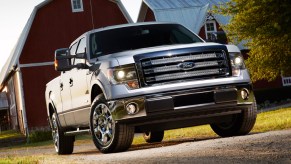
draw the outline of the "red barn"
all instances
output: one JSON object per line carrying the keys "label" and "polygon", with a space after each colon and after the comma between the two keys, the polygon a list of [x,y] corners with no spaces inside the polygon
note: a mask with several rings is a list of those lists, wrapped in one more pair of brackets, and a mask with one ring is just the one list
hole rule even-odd
{"label": "red barn", "polygon": [[53,65],[54,55],[54,51],[59,48],[68,47],[73,40],[85,32],[93,29],[107,26],[132,22],[120,0],[47,0],[35,7],[12,53],[2,70],[0,76],[0,91],[7,91],[10,106],[9,108],[10,112],[11,128],[21,130],[24,134],[28,134],[28,130],[48,129],[45,100],[44,96],[46,83],[59,75],[54,69]]}

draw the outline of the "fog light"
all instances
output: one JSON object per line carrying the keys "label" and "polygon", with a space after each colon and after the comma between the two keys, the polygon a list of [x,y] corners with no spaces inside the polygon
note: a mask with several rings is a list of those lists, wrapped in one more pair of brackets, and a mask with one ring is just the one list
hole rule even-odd
{"label": "fog light", "polygon": [[126,107],[127,113],[130,115],[136,114],[138,111],[138,105],[135,103],[129,103]]}
{"label": "fog light", "polygon": [[246,89],[242,89],[241,92],[241,96],[243,100],[247,100],[249,97],[249,91]]}

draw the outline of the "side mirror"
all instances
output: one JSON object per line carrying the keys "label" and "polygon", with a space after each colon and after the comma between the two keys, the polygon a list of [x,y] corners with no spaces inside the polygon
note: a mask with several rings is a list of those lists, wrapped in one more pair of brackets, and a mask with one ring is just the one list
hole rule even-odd
{"label": "side mirror", "polygon": [[56,72],[57,71],[67,71],[73,68],[71,64],[71,60],[69,60],[73,57],[72,56],[68,54],[68,48],[60,48],[62,49],[57,49],[55,52],[55,59],[54,64]]}

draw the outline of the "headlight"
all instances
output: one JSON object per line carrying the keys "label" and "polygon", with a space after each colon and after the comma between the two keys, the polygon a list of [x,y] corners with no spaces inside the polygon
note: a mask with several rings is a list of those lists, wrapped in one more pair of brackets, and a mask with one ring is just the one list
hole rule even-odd
{"label": "headlight", "polygon": [[245,69],[245,66],[243,56],[239,53],[229,53],[231,62],[232,70],[232,75],[235,76],[239,76],[240,74],[240,70]]}
{"label": "headlight", "polygon": [[112,85],[120,84],[125,84],[131,89],[135,89],[139,88],[139,84],[137,78],[137,76],[134,65],[127,65],[125,66],[119,67],[111,69],[108,69],[108,78]]}
{"label": "headlight", "polygon": [[117,79],[121,80],[124,79],[126,73],[124,72],[126,71],[121,70],[116,72],[117,78]]}

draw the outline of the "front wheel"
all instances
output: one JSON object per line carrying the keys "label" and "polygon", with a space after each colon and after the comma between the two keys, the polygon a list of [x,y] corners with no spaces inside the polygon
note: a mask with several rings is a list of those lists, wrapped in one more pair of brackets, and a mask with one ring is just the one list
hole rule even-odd
{"label": "front wheel", "polygon": [[214,132],[220,136],[223,137],[228,137],[232,136],[245,135],[249,133],[252,129],[256,121],[257,111],[256,101],[251,106],[246,109],[242,110],[242,113],[235,115],[232,117],[232,121],[223,123],[216,124],[212,124],[210,125]]}
{"label": "front wheel", "polygon": [[110,153],[123,151],[127,150],[130,146],[133,140],[134,134],[134,127],[123,124],[121,124],[115,123],[108,105],[103,94],[99,94],[92,103],[90,115],[90,128],[92,135],[93,141],[96,147],[103,153]]}
{"label": "front wheel", "polygon": [[72,154],[74,146],[75,137],[73,136],[66,136],[65,137],[64,132],[60,127],[59,122],[58,122],[56,113],[55,112],[52,116],[51,120],[52,122],[52,136],[55,148],[55,150],[59,155],[68,154]]}

